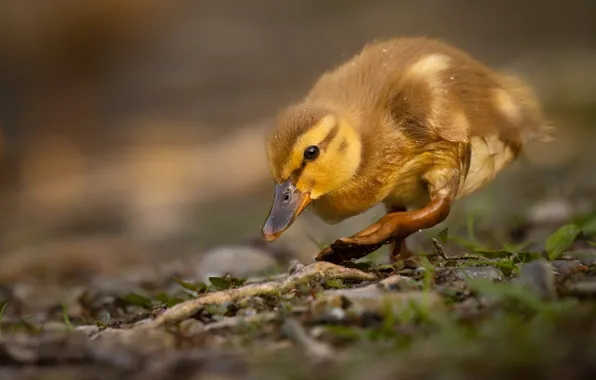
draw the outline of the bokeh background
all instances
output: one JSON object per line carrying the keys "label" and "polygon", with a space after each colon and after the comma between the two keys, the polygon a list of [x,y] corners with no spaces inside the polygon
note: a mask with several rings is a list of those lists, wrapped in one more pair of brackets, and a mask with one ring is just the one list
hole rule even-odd
{"label": "bokeh background", "polygon": [[[474,214],[474,228],[487,233],[500,230],[494,226],[536,220],[556,224],[574,215],[594,212],[596,193],[594,138],[596,112],[596,2],[588,0],[486,0],[359,0],[148,0],[144,1],[6,0],[0,3],[0,283],[12,282],[21,274],[65,276],[74,273],[121,270],[139,263],[155,263],[200,256],[217,248],[250,246],[280,257],[297,256],[310,261],[318,249],[313,240],[327,243],[340,236],[358,231],[381,214],[380,208],[336,226],[327,226],[307,213],[276,244],[261,244],[259,232],[272,200],[272,188],[265,163],[264,134],[279,109],[300,98],[322,71],[357,53],[365,42],[402,35],[423,35],[439,37],[462,48],[493,67],[520,75],[534,87],[552,122],[559,129],[557,143],[528,148],[527,155],[485,189],[459,204],[448,221],[450,230],[465,230]],[[416,249],[424,249],[427,234],[415,237]]]}

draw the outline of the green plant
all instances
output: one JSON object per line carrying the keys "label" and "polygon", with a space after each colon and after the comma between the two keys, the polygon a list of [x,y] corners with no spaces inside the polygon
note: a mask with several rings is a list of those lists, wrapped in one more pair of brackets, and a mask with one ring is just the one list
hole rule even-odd
{"label": "green plant", "polygon": [[6,308],[8,304],[8,302],[5,302],[0,309],[0,337],[1,335],[1,325],[4,313]]}
{"label": "green plant", "polygon": [[574,242],[581,233],[581,229],[577,225],[573,224],[568,224],[561,227],[548,237],[545,247],[549,260],[555,260],[559,258]]}
{"label": "green plant", "polygon": [[62,308],[62,313],[64,322],[66,325],[69,331],[72,331],[74,328],[69,318],[67,313],[67,309],[65,305],[63,303]]}

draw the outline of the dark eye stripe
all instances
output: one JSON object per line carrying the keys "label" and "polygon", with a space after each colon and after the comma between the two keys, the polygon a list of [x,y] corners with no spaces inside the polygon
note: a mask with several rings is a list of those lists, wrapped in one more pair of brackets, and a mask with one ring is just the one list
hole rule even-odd
{"label": "dark eye stripe", "polygon": [[[321,150],[325,149],[330,142],[337,136],[339,130],[339,126],[335,125],[329,132],[326,136],[318,145]],[[303,160],[299,168],[295,169],[291,172],[290,176],[293,180],[295,184],[298,182],[300,177],[305,169],[307,162]]]}
{"label": "dark eye stripe", "polygon": [[348,147],[349,144],[347,140],[344,138],[341,143],[338,150],[343,153],[344,152],[345,152]]}
{"label": "dark eye stripe", "polygon": [[336,137],[338,133],[339,127],[338,125],[335,125],[329,132],[327,136],[318,144],[321,150],[325,149],[330,142]]}
{"label": "dark eye stripe", "polygon": [[293,181],[295,183],[297,183],[304,170],[306,166],[306,161],[302,161],[301,165],[299,168],[295,169],[291,172],[290,177]]}

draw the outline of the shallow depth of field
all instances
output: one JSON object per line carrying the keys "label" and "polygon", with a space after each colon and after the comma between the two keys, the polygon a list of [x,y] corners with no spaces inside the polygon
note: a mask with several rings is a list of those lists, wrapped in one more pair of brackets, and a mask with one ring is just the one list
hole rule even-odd
{"label": "shallow depth of field", "polygon": [[[596,44],[596,3],[585,1],[421,1],[359,0],[131,1],[20,0],[0,2],[0,379],[352,379],[464,379],[540,376],[546,379],[584,379],[596,375]],[[409,244],[422,258],[423,267],[415,271],[388,264],[386,247],[346,267],[313,261],[320,248],[338,238],[358,231],[383,215],[381,207],[332,227],[306,212],[275,244],[261,241],[260,230],[269,210],[273,189],[265,161],[264,136],[279,109],[300,98],[322,72],[357,53],[366,42],[402,35],[432,35],[459,46],[492,67],[518,75],[534,88],[558,134],[555,143],[533,146],[490,185],[458,203],[445,223],[412,236]]]}

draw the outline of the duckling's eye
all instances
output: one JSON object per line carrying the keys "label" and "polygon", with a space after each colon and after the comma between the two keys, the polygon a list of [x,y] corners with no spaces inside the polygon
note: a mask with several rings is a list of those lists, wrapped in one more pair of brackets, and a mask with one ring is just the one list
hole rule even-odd
{"label": "duckling's eye", "polygon": [[313,160],[317,158],[320,152],[319,148],[318,147],[313,145],[306,148],[304,152],[304,159],[307,160]]}

